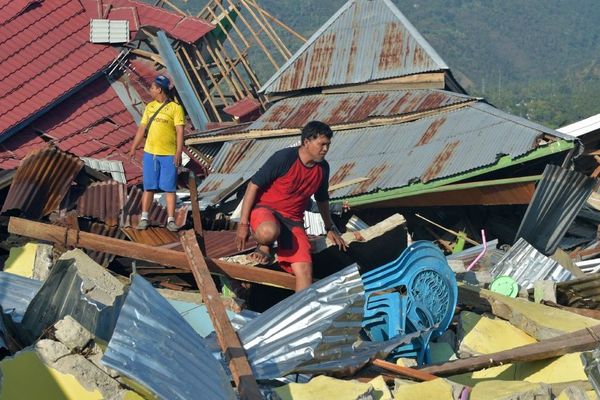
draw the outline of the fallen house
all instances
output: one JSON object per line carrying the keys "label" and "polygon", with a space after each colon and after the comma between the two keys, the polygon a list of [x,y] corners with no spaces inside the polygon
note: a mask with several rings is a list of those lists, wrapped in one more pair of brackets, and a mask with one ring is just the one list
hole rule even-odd
{"label": "fallen house", "polygon": [[[597,274],[589,273],[600,264],[597,231],[600,218],[592,205],[597,181],[567,168],[581,145],[576,139],[510,115],[464,92],[442,59],[391,2],[350,0],[293,55],[277,44],[282,64],[269,51],[268,61],[280,70],[257,93],[259,78],[250,74],[247,37],[262,43],[261,34],[277,38],[265,21],[277,22],[253,2],[212,1],[195,17],[186,16],[167,0],[170,11],[128,0],[85,1],[64,4],[109,30],[81,45],[108,52],[108,63],[68,90],[69,98],[51,100],[7,129],[3,147],[29,128],[36,138],[5,153],[6,165],[19,167],[1,177],[6,194],[3,205],[1,248],[12,253],[0,273],[0,398],[59,396],[70,398],[237,398],[434,398],[438,399],[527,398],[595,398],[592,389],[598,387],[596,352],[599,334]],[[272,151],[297,144],[299,129],[312,118],[330,123],[336,132],[329,158],[332,168],[330,194],[351,249],[343,254],[324,239],[319,221],[307,213],[307,230],[314,235],[314,264],[326,266],[309,289],[290,296],[296,278],[278,270],[247,265],[246,249],[236,250],[233,230],[209,230],[205,228],[234,227],[235,196]],[[186,136],[192,161],[209,168],[199,188],[193,173],[182,177],[191,201],[178,209],[177,224],[186,231],[179,235],[165,230],[165,210],[157,200],[150,211],[151,229],[133,230],[140,211],[140,189],[126,186],[135,182],[135,165],[119,162],[117,153],[127,142],[104,143],[101,132],[133,126],[145,95],[143,82],[165,66],[173,78],[197,131]],[[468,222],[442,218],[452,206],[522,206],[503,237],[491,225],[503,225],[494,210],[484,219],[465,212]],[[277,287],[285,299],[259,314],[240,310],[254,304],[241,293],[250,286],[262,297],[270,297],[265,287]],[[55,4],[34,0],[22,8],[12,3],[6,10],[16,21]],[[85,154],[64,143],[77,142],[87,134],[94,145],[111,147],[108,161],[97,147]],[[203,306],[207,314],[201,334],[189,315]],[[99,115],[104,99],[115,118],[87,120],[93,111]],[[127,37],[120,54],[109,43],[114,32]],[[36,385],[21,386],[23,369],[36,372]],[[88,89],[102,92],[87,105],[78,97]],[[437,212],[438,219],[417,214],[427,207]],[[66,118],[58,112],[62,105],[74,112]],[[175,289],[168,296],[152,286]],[[414,239],[435,238],[438,245]],[[252,21],[261,21],[261,29],[252,29]]]}

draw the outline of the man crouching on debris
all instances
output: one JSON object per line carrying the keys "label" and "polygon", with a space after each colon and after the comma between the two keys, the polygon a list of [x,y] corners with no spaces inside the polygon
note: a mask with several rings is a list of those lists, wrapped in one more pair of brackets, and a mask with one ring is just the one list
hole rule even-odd
{"label": "man crouching on debris", "polygon": [[311,121],[302,130],[300,146],[281,150],[274,153],[252,178],[245,192],[237,234],[237,243],[239,251],[244,248],[251,228],[255,239],[259,245],[252,256],[258,264],[267,264],[271,262],[270,246],[277,240],[277,255],[279,264],[286,272],[296,275],[296,292],[309,287],[312,283],[312,267],[311,248],[303,223],[304,212],[308,207],[311,196],[315,196],[319,211],[324,221],[328,238],[342,250],[346,251],[347,246],[332,221],[329,210],[328,184],[329,176],[329,165],[324,158],[328,151],[333,133],[327,124],[317,121]]}
{"label": "man crouching on debris", "polygon": [[183,147],[184,113],[182,106],[171,99],[169,88],[170,84],[169,79],[162,75],[158,75],[150,87],[150,92],[154,100],[146,106],[141,122],[133,142],[129,155],[134,158],[136,149],[147,133],[147,139],[145,144],[142,163],[143,167],[143,181],[142,214],[137,229],[145,229],[149,226],[148,213],[153,201],[154,192],[160,191],[165,192],[168,218],[166,227],[171,231],[178,231],[175,221],[176,190],[177,168],[181,161],[181,156]]}

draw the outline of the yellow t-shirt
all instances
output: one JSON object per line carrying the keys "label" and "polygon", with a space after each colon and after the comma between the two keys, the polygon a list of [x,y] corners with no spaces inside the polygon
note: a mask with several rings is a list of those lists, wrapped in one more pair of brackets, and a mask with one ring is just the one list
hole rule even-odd
{"label": "yellow t-shirt", "polygon": [[[156,155],[175,155],[176,151],[176,131],[175,126],[185,125],[184,116],[184,112],[182,106],[172,101],[162,108],[156,116],[148,130],[147,137],[144,148],[145,152]],[[149,120],[162,103],[155,101],[151,101],[146,107],[140,124],[148,124]]]}

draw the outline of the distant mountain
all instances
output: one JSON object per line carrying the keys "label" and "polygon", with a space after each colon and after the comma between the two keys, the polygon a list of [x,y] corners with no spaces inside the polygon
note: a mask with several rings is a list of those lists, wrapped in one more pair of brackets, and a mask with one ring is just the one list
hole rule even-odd
{"label": "distant mountain", "polygon": [[[470,94],[484,97],[498,107],[552,127],[557,127],[600,112],[600,0],[392,0],[396,5],[437,51],[450,67],[457,78]],[[344,4],[345,0],[256,0],[262,7],[300,33],[308,38]],[[273,72],[267,64],[258,63],[261,77],[269,76]],[[299,42],[284,34],[285,41],[290,43],[292,52],[300,46]],[[193,2],[188,0],[183,6],[190,7]]]}

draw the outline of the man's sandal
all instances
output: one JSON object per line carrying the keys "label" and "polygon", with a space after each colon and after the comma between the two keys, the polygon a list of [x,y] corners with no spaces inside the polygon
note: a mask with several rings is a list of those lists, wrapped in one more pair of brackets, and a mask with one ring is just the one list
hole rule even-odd
{"label": "man's sandal", "polygon": [[248,255],[249,259],[254,262],[255,265],[266,266],[271,265],[274,261],[274,257],[269,253],[265,252],[257,247],[253,252]]}

